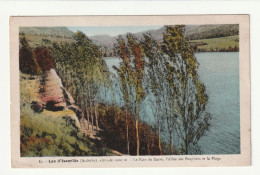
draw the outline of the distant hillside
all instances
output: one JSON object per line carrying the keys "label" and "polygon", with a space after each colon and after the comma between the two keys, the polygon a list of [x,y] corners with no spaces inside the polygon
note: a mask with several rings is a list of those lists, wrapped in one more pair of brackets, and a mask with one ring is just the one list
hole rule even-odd
{"label": "distant hillside", "polygon": [[90,38],[95,44],[105,47],[113,47],[113,46],[116,42],[116,37],[114,37],[107,35],[98,35],[94,36],[90,37]]}
{"label": "distant hillside", "polygon": [[[192,40],[196,40],[214,38],[218,38],[222,37],[238,35],[239,33],[239,26],[234,24],[228,25],[230,24],[227,24],[223,25],[187,25],[185,28],[185,35],[187,39]],[[116,37],[112,37],[107,35],[97,35],[90,38],[97,44],[98,44],[102,46],[108,47],[113,45],[116,41]],[[150,33],[153,38],[158,42],[162,42],[163,40],[164,27],[161,28],[156,30],[142,31],[144,32],[135,33],[135,36],[140,39],[141,39],[144,33]],[[123,35],[124,38],[127,35]]]}
{"label": "distant hillside", "polygon": [[[222,24],[220,25],[189,25],[185,26],[185,37],[191,42],[193,47],[195,47],[197,51],[209,51],[214,49],[217,50],[227,50],[228,46],[223,46],[223,47],[218,44],[219,48],[216,48],[213,42],[209,42],[204,40],[206,39],[223,38],[223,42],[221,39],[216,41],[221,41],[222,44],[225,40],[224,37],[235,36],[238,38],[239,30],[239,26],[235,24]],[[30,46],[34,48],[41,45],[49,45],[53,42],[63,43],[67,42],[68,43],[74,42],[73,36],[74,32],[70,31],[68,28],[64,27],[20,27],[20,34],[25,34]],[[110,56],[114,55],[113,51],[113,47],[116,42],[116,38],[119,36],[100,35],[96,35],[89,38],[96,44],[99,45],[104,53],[104,56]],[[144,33],[150,33],[155,40],[159,42],[163,42],[163,34],[165,31],[163,26],[159,29],[155,30],[150,30],[137,33],[134,34],[137,38],[142,39]],[[238,44],[239,42],[237,38],[231,45],[231,47],[236,46],[238,49]],[[127,37],[124,33],[123,38]]]}
{"label": "distant hillside", "polygon": [[218,38],[222,37],[238,35],[239,33],[239,25],[235,24],[224,24],[222,25],[207,25],[191,26],[187,26],[186,29],[186,34],[185,34],[187,39],[192,40],[206,39],[213,38]]}
{"label": "distant hillside", "polygon": [[75,34],[67,28],[65,27],[20,27],[19,32],[20,36],[24,34],[26,38],[29,43],[29,45],[33,48],[43,45],[47,45],[45,46],[51,45],[52,42],[65,43],[69,43],[74,42],[73,35]]}
{"label": "distant hillside", "polygon": [[65,27],[20,27],[19,32],[20,34],[23,33],[26,35],[33,35],[46,36],[66,38],[72,38],[72,37],[74,33],[67,28]]}

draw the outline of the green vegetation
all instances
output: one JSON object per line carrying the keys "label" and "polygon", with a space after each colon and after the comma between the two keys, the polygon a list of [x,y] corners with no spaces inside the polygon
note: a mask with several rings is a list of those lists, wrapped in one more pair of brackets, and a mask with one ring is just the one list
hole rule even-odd
{"label": "green vegetation", "polygon": [[237,24],[223,24],[221,25],[206,25],[190,26],[186,26],[185,33],[185,38],[189,40],[196,40],[214,38],[219,38],[229,36],[239,35],[239,25]]}
{"label": "green vegetation", "polygon": [[76,123],[76,116],[74,112],[70,110],[60,111],[54,112],[45,110],[41,113],[36,113],[32,110],[30,105],[33,100],[38,100],[37,89],[39,85],[39,76],[33,76],[20,73],[20,89],[21,111],[20,121],[21,141],[20,145],[21,147],[21,156],[29,157],[34,156],[83,156],[114,155],[109,149],[100,145],[95,144],[82,134],[79,127]]}
{"label": "green vegetation", "polygon": [[71,39],[74,34],[72,31],[71,31],[66,27],[20,27],[19,29],[19,33],[22,33],[26,35],[32,35],[45,36],[50,37],[65,38],[69,38]]}
{"label": "green vegetation", "polygon": [[[48,36],[34,35],[29,34],[24,36],[26,36],[26,38],[27,40],[30,46],[30,47],[34,48],[42,46],[46,46],[49,47],[52,45],[50,44],[54,42],[61,43],[71,43],[76,41],[72,38],[60,38],[52,36]],[[24,35],[20,34],[20,37]]]}
{"label": "green vegetation", "polygon": [[[166,152],[169,154],[196,154],[200,153],[200,149],[198,142],[202,136],[204,136],[210,125],[210,114],[206,112],[206,107],[208,98],[205,86],[200,80],[197,72],[198,64],[191,48],[188,42],[184,37],[184,26],[166,26],[165,30],[163,43],[158,43],[153,39],[149,33],[143,36],[144,40],[140,41],[131,34],[127,34],[126,39],[119,37],[115,48],[121,60],[120,67],[114,67],[118,74],[124,100],[125,118],[126,122],[132,119],[128,117],[128,112],[134,115],[136,129],[136,155],[139,155],[140,148],[139,141],[146,138],[141,137],[139,132],[143,128],[139,123],[139,112],[145,98],[149,98],[150,102],[154,104],[152,110],[155,111],[156,129],[158,135],[156,141],[159,153]],[[165,128],[168,133],[169,139],[169,150],[162,150],[160,136],[161,128]],[[128,134],[128,125],[126,125],[126,139],[127,147],[129,147]],[[145,66],[147,70],[145,74]]]}
{"label": "green vegetation", "polygon": [[209,52],[226,51],[239,51],[239,36],[237,35],[233,36],[232,36],[217,38],[206,39],[196,40],[191,40],[190,43],[192,47],[193,45],[194,50],[198,52]]}
{"label": "green vegetation", "polygon": [[163,53],[167,55],[169,59],[165,59],[166,73],[165,79],[168,93],[167,104],[169,106],[168,110],[172,110],[169,115],[166,115],[166,120],[169,132],[173,132],[174,128],[178,136],[178,141],[180,144],[180,154],[197,154],[201,152],[200,148],[197,144],[201,137],[205,135],[206,131],[209,129],[211,116],[206,110],[206,106],[208,101],[208,97],[206,93],[206,87],[200,79],[198,73],[198,63],[188,42],[184,39],[183,30],[184,26],[166,26],[166,31],[162,48]]}
{"label": "green vegetation", "polygon": [[98,93],[102,86],[107,86],[107,82],[109,78],[109,72],[104,62],[101,58],[102,54],[99,49],[99,47],[92,43],[92,42],[86,35],[81,32],[76,32],[75,36],[74,34],[75,43],[68,44],[60,44],[54,43],[52,49],[55,62],[55,65],[57,72],[63,81],[64,86],[70,91],[75,99],[76,103],[83,111],[80,117],[84,117],[88,122],[92,124],[92,130],[93,132],[94,121],[98,130],[98,118],[97,107],[99,100]]}
{"label": "green vegetation", "polygon": [[[163,42],[158,42],[148,33],[143,35],[143,39],[139,39],[129,32],[125,38],[119,36],[113,50],[120,58],[120,67],[112,66],[118,74],[113,76],[102,57],[101,47],[93,43],[91,39],[82,32],[76,32],[73,36],[74,42],[53,42],[45,39],[42,47],[30,48],[25,38],[21,36],[20,59],[20,66],[21,72],[20,78],[21,106],[21,156],[75,156],[98,155],[111,155],[111,151],[105,147],[116,149],[130,155],[191,154],[201,154],[198,142],[209,129],[211,115],[205,111],[208,100],[205,85],[200,81],[198,73],[198,64],[189,43],[184,35],[184,25],[166,26],[163,36]],[[41,101],[38,95],[42,78],[38,75],[53,68],[56,70],[64,86],[72,95],[78,110],[74,111],[64,108],[54,111],[43,109],[35,113],[32,109],[32,103]],[[147,98],[155,114],[155,124],[151,127],[140,118],[142,111],[148,119],[146,112],[141,110],[145,104]],[[103,141],[94,143],[80,132],[86,120],[87,124],[87,131],[103,136]],[[105,101],[102,94],[111,93],[110,102]],[[161,134],[162,130],[166,133],[167,142],[162,141]],[[34,66],[27,70],[25,66],[29,60]],[[117,103],[114,94],[122,98],[123,103]],[[84,122],[81,126],[78,121]],[[45,34],[39,34],[45,37]]]}

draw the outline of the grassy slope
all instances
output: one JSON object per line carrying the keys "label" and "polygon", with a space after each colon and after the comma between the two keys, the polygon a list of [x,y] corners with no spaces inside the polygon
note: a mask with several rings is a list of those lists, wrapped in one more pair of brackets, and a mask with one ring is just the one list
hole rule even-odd
{"label": "grassy slope", "polygon": [[233,48],[236,47],[234,46],[239,47],[239,36],[237,35],[233,36],[232,36],[217,38],[206,39],[196,40],[192,40],[189,42],[194,43],[204,43],[207,45],[203,45],[197,47],[200,49],[204,49],[208,50],[217,48],[220,49],[228,49],[229,47]]}
{"label": "grassy slope", "polygon": [[20,27],[19,29],[19,33],[24,33],[26,35],[43,35],[48,36],[50,35],[59,37],[72,38],[72,37],[74,33],[71,31],[66,27]]}
{"label": "grassy slope", "polygon": [[29,157],[32,156],[86,156],[90,155],[94,156],[99,155],[113,155],[110,150],[97,145],[92,142],[82,135],[73,118],[75,117],[75,113],[73,111],[69,110],[53,112],[44,110],[42,113],[36,113],[30,108],[30,103],[35,100],[39,100],[37,96],[37,89],[39,85],[39,77],[35,76],[31,76],[24,74],[20,73],[20,85],[21,119],[20,124],[21,144],[20,142],[21,150],[21,156]]}
{"label": "grassy slope", "polygon": [[[25,35],[26,38],[29,43],[29,45],[33,48],[37,48],[35,47],[42,46],[44,44],[42,40],[42,39],[46,39],[51,41],[51,43],[55,42],[60,43],[70,43],[75,42],[74,39],[64,38],[53,37],[49,36],[33,35]],[[51,44],[47,44],[47,46],[49,45]]]}
{"label": "grassy slope", "polygon": [[236,24],[224,24],[220,25],[197,25],[195,26],[191,25],[187,25],[185,34],[188,39],[195,40],[210,38],[218,38],[227,36],[231,36],[238,35],[239,31],[239,26]]}

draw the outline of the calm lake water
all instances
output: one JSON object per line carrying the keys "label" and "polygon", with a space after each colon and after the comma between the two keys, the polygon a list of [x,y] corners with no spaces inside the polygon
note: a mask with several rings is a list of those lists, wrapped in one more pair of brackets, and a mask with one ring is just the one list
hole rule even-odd
{"label": "calm lake water", "polygon": [[[206,86],[207,93],[209,97],[207,108],[207,111],[212,114],[211,126],[206,136],[202,137],[199,143],[204,154],[240,154],[240,116],[239,93],[239,52],[233,52],[230,53],[226,52],[211,52],[209,53],[199,53],[195,54],[200,65],[198,72],[202,81]],[[141,119],[151,123],[154,121],[153,113],[149,104],[144,101],[144,104],[140,113]],[[116,74],[112,67],[114,65],[119,68],[120,59],[116,58],[106,58],[105,60],[110,71]],[[115,95],[118,103],[122,103],[122,98],[120,101],[120,89],[116,90]],[[111,95],[105,99],[111,102]]]}

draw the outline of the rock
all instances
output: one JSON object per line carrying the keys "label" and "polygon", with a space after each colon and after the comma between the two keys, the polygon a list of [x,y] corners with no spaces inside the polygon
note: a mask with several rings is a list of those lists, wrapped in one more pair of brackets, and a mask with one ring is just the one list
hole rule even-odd
{"label": "rock", "polygon": [[82,112],[79,107],[75,105],[75,102],[73,98],[69,92],[63,87],[61,80],[54,69],[45,72],[42,77],[40,81],[40,86],[38,91],[41,102],[41,103],[36,102],[32,104],[32,109],[33,107],[34,111],[38,111],[40,112],[44,109],[50,111],[59,111],[66,110],[70,109],[70,110],[74,111],[75,115],[69,115],[68,117],[74,121],[75,125],[77,125],[77,127],[81,129],[79,118],[81,118]]}
{"label": "rock", "polygon": [[61,82],[61,80],[54,69],[51,69],[51,70],[45,73],[42,78],[43,80],[41,81],[42,86],[39,91],[42,103],[46,105],[46,109],[49,110],[55,110],[53,111],[62,110],[67,106],[63,91],[63,86]]}

